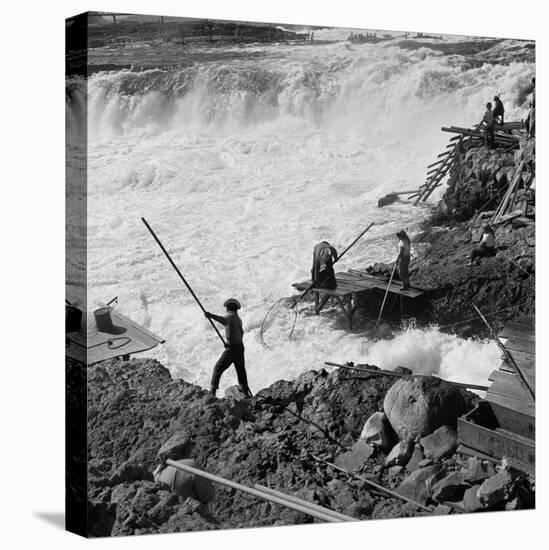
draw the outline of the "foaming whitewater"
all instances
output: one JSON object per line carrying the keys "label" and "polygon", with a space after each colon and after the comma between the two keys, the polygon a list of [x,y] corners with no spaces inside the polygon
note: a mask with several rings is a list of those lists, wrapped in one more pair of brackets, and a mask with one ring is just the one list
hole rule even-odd
{"label": "foaming whitewater", "polygon": [[[278,334],[273,351],[264,350],[257,339],[265,311],[278,299],[291,293],[291,282],[308,279],[313,245],[324,238],[342,250],[372,221],[377,223],[340,263],[339,268],[365,267],[376,261],[391,261],[395,255],[394,232],[403,227],[412,232],[427,210],[399,203],[379,210],[376,199],[390,190],[415,188],[424,181],[425,168],[448,141],[439,128],[447,124],[468,125],[480,120],[486,101],[499,91],[511,120],[525,117],[525,92],[533,71],[533,63],[480,64],[461,55],[443,55],[426,47],[407,51],[390,42],[381,45],[334,43],[298,45],[262,45],[189,50],[150,48],[142,55],[170,65],[171,69],[125,70],[95,73],[88,79],[88,277],[90,305],[119,296],[120,310],[165,338],[167,343],[150,351],[177,376],[207,386],[213,365],[222,349],[214,332],[141,223],[141,216],[146,217],[208,310],[221,313],[224,299],[234,295],[242,301],[248,374],[253,391],[282,378],[290,379],[309,369],[321,367],[325,360],[370,362],[386,368],[399,365],[457,380],[481,383],[498,361],[495,345],[441,334],[437,329],[407,329],[389,341],[365,342],[363,336],[346,331],[340,314],[300,317],[292,341]],[[67,132],[77,133],[71,125],[86,98],[75,81],[67,87]],[[231,370],[222,379],[222,388],[235,383]]]}

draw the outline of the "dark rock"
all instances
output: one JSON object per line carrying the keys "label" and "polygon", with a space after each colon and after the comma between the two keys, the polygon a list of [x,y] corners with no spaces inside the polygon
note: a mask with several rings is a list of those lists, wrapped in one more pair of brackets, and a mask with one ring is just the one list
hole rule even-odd
{"label": "dark rock", "polygon": [[374,451],[373,447],[364,442],[363,440],[359,439],[352,448],[352,449],[338,456],[335,461],[335,464],[352,472],[359,470],[367,461],[372,455]]}
{"label": "dark rock", "polygon": [[179,431],[171,436],[160,448],[157,454],[158,458],[161,463],[166,461],[167,459],[178,460],[190,457],[192,448],[190,435],[185,431]]}
{"label": "dark rock", "polygon": [[454,471],[436,483],[432,488],[432,498],[439,502],[450,500],[460,500],[464,492],[470,485],[464,481],[462,473]]}
{"label": "dark rock", "polygon": [[440,426],[445,425],[456,426],[457,417],[466,412],[466,404],[461,391],[457,388],[440,379],[433,377],[409,378],[405,377],[397,381],[388,391],[384,401],[384,411],[390,423],[400,439],[411,438],[427,435]]}
{"label": "dark rock", "polygon": [[378,411],[373,414],[367,421],[364,426],[361,433],[360,438],[373,447],[379,448],[382,450],[386,450],[392,447],[396,439],[396,436],[385,414]]}
{"label": "dark rock", "polygon": [[427,466],[429,467],[418,469],[404,479],[398,488],[397,492],[402,495],[421,504],[425,505],[430,497],[432,485],[442,477],[443,473],[437,466]]}
{"label": "dark rock", "polygon": [[143,480],[152,481],[153,479],[152,473],[142,464],[133,462],[133,458],[121,464],[109,479],[109,485],[116,485],[120,483],[130,483],[139,480]]}
{"label": "dark rock", "polygon": [[448,426],[442,426],[431,434],[421,439],[420,442],[423,448],[426,457],[436,461],[453,454],[457,445],[457,435],[455,430]]}
{"label": "dark rock", "polygon": [[236,401],[241,401],[248,398],[244,392],[242,390],[240,386],[236,385],[234,385],[226,389],[224,394],[225,398],[230,398],[235,400]]}

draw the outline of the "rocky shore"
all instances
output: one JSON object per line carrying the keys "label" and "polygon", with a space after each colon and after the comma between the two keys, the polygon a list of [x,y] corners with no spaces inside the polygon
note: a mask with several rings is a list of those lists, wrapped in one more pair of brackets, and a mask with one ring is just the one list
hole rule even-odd
{"label": "rocky shore", "polygon": [[[153,359],[111,360],[85,369],[76,363],[67,362],[67,380],[76,385],[87,383],[88,473],[88,527],[90,537],[312,523],[311,517],[217,485],[213,499],[205,504],[194,490],[182,495],[153,480],[153,471],[166,458],[193,458],[198,467],[246,485],[262,484],[360,519],[387,518],[533,507],[534,494],[533,480],[512,469],[455,454],[455,417],[474,406],[479,397],[433,378],[417,379],[407,376],[394,383],[394,378],[372,375],[354,377],[344,372],[308,371],[293,382],[279,381],[250,399],[241,399],[235,389],[229,389],[227,398],[219,399],[182,380],[172,380],[169,371]],[[428,507],[431,512],[372,488],[364,482],[313,460],[313,454]]]}

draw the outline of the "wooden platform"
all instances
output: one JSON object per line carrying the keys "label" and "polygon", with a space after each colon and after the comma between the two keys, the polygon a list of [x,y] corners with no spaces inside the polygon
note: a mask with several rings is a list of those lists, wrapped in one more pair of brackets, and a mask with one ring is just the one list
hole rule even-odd
{"label": "wooden platform", "polygon": [[[464,417],[458,419],[458,442],[466,451],[484,453],[498,460],[504,457],[515,467],[531,473],[535,473],[535,403],[530,393],[517,375],[513,366],[504,354],[500,366],[490,374],[489,379],[492,383],[486,393],[485,400],[480,402],[478,406]],[[525,318],[519,321],[507,323],[498,336],[522,373],[527,383],[535,394],[535,330],[532,319]]]}
{"label": "wooden platform", "polygon": [[111,358],[125,356],[145,351],[165,342],[165,340],[117,311],[112,309],[111,316],[115,331],[111,333],[97,331],[88,333],[84,332],[72,332],[66,333],[66,355],[82,363],[89,365]]}
{"label": "wooden platform", "polygon": [[[535,418],[535,405],[514,369],[505,357],[502,357],[502,362],[499,368],[491,373],[489,377],[492,383],[486,394],[486,399]],[[507,323],[498,336],[523,374],[529,386],[535,391],[535,330],[532,322],[528,320]]]}
{"label": "wooden platform", "polygon": [[[333,297],[341,307],[348,319],[349,326],[352,330],[352,319],[356,309],[356,297],[359,293],[376,289],[384,291],[387,290],[388,280],[381,277],[377,277],[361,270],[351,269],[347,272],[336,272],[336,278],[337,286],[335,289],[315,288],[311,289],[315,294],[315,309],[319,312],[322,308],[319,304],[319,297],[320,295]],[[411,288],[407,290],[402,290],[400,281],[392,282],[389,288],[389,292],[403,297],[414,298],[424,295],[427,291],[419,288]],[[293,283],[293,287],[303,292],[311,286],[311,280],[295,283]]]}

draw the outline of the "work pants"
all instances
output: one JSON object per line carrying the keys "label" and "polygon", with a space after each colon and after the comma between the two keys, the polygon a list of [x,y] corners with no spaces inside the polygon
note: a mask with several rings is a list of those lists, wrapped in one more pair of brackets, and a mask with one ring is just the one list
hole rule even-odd
{"label": "work pants", "polygon": [[237,375],[238,382],[242,389],[244,390],[248,389],[248,384],[245,366],[244,348],[243,344],[238,344],[229,346],[226,348],[217,362],[214,368],[211,381],[211,388],[217,390],[219,386],[219,382],[222,375],[232,364],[234,364]]}

